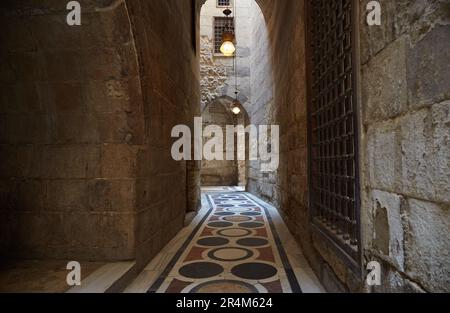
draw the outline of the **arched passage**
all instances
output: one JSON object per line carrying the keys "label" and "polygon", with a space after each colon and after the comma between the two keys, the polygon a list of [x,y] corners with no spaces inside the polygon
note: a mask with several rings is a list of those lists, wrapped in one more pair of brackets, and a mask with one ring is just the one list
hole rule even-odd
{"label": "arched passage", "polygon": [[[233,13],[231,17],[233,21],[236,40],[236,51],[234,57],[225,57],[217,51],[217,40],[221,41],[220,32],[221,28],[220,19],[223,19],[223,7],[218,7],[216,0],[202,1],[200,16],[200,86],[202,110],[211,118],[210,110],[222,110],[224,104],[228,113],[222,116],[230,115],[236,121],[230,125],[244,125],[255,124],[256,126],[269,124],[267,113],[271,110],[270,105],[273,98],[273,87],[271,55],[266,21],[257,2],[253,0],[245,0],[229,1]],[[246,186],[253,183],[256,177],[250,175],[250,169],[253,163],[254,169],[260,165],[257,161],[251,162],[246,157],[246,161],[236,161],[239,171],[232,171],[237,178],[230,179],[230,175],[220,176],[219,164],[226,165],[226,161],[203,162],[207,166],[212,168],[203,171],[202,182],[207,185],[215,184],[211,181],[205,180],[206,175],[216,176],[216,183],[225,182],[228,186],[233,181],[239,185]],[[231,111],[235,97],[241,109],[241,113],[235,116]],[[232,168],[228,166],[228,173]],[[221,102],[222,106],[216,107]],[[228,162],[229,166],[234,162]],[[250,142],[246,141],[247,147]],[[215,167],[216,173],[213,173]]]}
{"label": "arched passage", "polygon": [[[223,148],[221,151],[213,151],[218,152],[222,155],[222,159],[218,160],[203,160],[201,168],[201,187],[222,186],[246,186],[248,173],[248,162],[247,157],[245,160],[239,159],[238,155],[243,155],[248,156],[248,136],[244,133],[236,131],[236,126],[242,126],[245,128],[249,123],[248,115],[244,107],[239,104],[240,111],[239,114],[235,114],[231,111],[235,106],[235,101],[228,97],[221,97],[206,106],[202,113],[203,129],[204,132],[203,141],[204,146],[212,137],[205,134],[206,127],[215,126],[222,130]],[[233,149],[233,159],[227,159],[227,149]],[[233,127],[232,142],[228,142],[229,136],[228,132],[230,127]]]}
{"label": "arched passage", "polygon": [[[375,291],[448,291],[449,263],[447,252],[449,176],[446,172],[448,151],[448,65],[449,37],[448,8],[445,1],[424,1],[412,6],[406,1],[384,6],[382,26],[369,27],[364,19],[367,0],[236,0],[245,5],[250,33],[238,32],[238,98],[253,125],[280,125],[280,165],[277,171],[263,173],[258,161],[248,162],[247,196],[256,195],[276,207],[303,248],[297,255],[285,254],[303,267],[307,263],[298,256],[304,254],[330,291],[366,291],[358,265],[364,270],[367,261],[375,260],[382,263],[386,279]],[[212,80],[210,98],[200,93],[202,49],[197,44],[202,41],[200,11],[207,1],[155,0],[79,0],[82,7],[82,26],[67,26],[65,1],[22,1],[5,1],[1,4],[0,73],[0,259],[70,260],[131,263],[136,274],[183,228],[186,212],[196,212],[200,205],[200,162],[185,161],[175,162],[171,156],[171,130],[177,123],[192,127],[194,116],[201,116],[201,108],[224,96],[234,99],[234,85],[230,78],[230,66],[218,56],[208,56],[206,60],[223,64],[217,80]],[[356,229],[359,217],[362,225],[361,252],[366,259],[347,258],[346,228]],[[226,227],[233,223],[249,228],[258,224],[240,224],[259,217],[257,212],[252,216],[218,217]],[[216,197],[217,205],[227,204],[232,207],[235,200],[256,207],[262,204],[233,194],[228,197]],[[307,85],[313,85],[322,108],[308,112]],[[308,154],[315,158],[316,185],[309,184]],[[361,217],[349,212],[349,205],[357,202],[361,192]],[[356,180],[356,166],[361,168],[361,190],[347,183]],[[310,197],[314,191],[319,213],[312,217]],[[311,53],[316,55],[316,80],[311,80]],[[359,147],[349,145],[349,137],[358,136],[357,127],[361,130]],[[351,81],[360,76],[360,100]],[[360,115],[360,125],[349,122],[349,114]],[[224,252],[213,251],[212,257],[223,260]],[[311,45],[312,31],[317,31],[315,45]],[[360,153],[361,162],[347,162]],[[350,249],[354,248],[358,238],[350,238]],[[199,257],[196,249],[188,259]],[[308,141],[308,124],[313,133]],[[306,28],[307,20],[316,27]],[[277,281],[264,288],[277,287]],[[318,157],[308,146],[315,146]]]}

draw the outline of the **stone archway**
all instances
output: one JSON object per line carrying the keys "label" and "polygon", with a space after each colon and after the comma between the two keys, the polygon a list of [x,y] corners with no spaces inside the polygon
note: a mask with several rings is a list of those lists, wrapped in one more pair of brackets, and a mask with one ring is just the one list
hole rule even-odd
{"label": "stone archway", "polygon": [[[212,24],[216,17],[222,16],[222,9],[217,7],[214,0],[199,1],[200,17],[200,55],[200,84],[201,106],[202,110],[206,109],[217,101],[223,102],[231,114],[231,105],[237,95],[242,114],[235,116],[238,120],[230,125],[253,125],[269,124],[266,112],[272,112],[273,85],[272,70],[269,34],[267,21],[257,1],[238,1],[236,9],[231,17],[234,17],[237,48],[234,58],[228,58],[214,52],[214,32]],[[247,160],[238,162],[238,178],[233,180],[239,185],[246,186],[258,178],[254,178],[250,181],[250,167],[253,162]],[[259,43],[251,38],[258,38]],[[252,165],[258,168],[258,163]],[[248,147],[248,139],[245,143]]]}
{"label": "stone archway", "polygon": [[[270,5],[273,5],[274,0],[254,0],[255,3],[257,3],[261,10],[264,15],[266,11]],[[206,2],[208,0],[196,0],[197,2],[197,9],[199,13],[202,7]]]}
{"label": "stone archway", "polygon": [[[234,160],[212,160],[214,161],[203,160],[201,170],[201,186],[245,186],[247,182],[248,172],[248,160],[238,160],[238,142],[245,142],[245,155],[248,156],[248,142],[247,138],[238,138],[239,134],[235,132],[234,139]],[[238,114],[233,114],[232,110],[234,103],[233,99],[226,97],[221,97],[206,106],[202,113],[203,125],[203,129],[212,125],[218,126],[223,129],[224,139],[224,156],[226,155],[225,150],[229,144],[226,140],[226,134],[227,126],[247,126],[249,122],[248,114],[243,106],[239,105],[241,112]],[[204,144],[212,138],[204,136],[203,139]]]}

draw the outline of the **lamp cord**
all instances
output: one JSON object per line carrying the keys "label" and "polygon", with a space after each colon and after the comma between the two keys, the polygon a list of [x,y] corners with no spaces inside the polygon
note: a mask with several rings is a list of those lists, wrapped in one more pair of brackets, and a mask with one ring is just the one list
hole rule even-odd
{"label": "lamp cord", "polygon": [[[238,88],[237,69],[237,39],[236,41],[236,49],[234,57],[234,65],[235,83],[235,93],[236,103],[238,99]],[[238,0],[230,0],[233,1],[234,18],[233,22],[234,21],[233,29],[234,29],[235,38],[237,38],[236,35],[237,16],[236,7],[237,9],[236,2]]]}

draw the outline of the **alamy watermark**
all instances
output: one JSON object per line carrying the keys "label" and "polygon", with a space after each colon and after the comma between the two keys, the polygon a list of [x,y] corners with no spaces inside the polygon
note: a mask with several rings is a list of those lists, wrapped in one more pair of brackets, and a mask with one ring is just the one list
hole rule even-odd
{"label": "alamy watermark", "polygon": [[81,6],[79,2],[77,1],[71,1],[67,3],[66,9],[70,12],[67,14],[66,21],[69,26],[80,26],[81,24]]}
{"label": "alamy watermark", "polygon": [[366,277],[366,282],[367,286],[373,287],[376,286],[381,286],[381,266],[379,262],[375,261],[372,261],[367,264],[367,269],[368,273]]}
{"label": "alamy watermark", "polygon": [[[381,26],[381,5],[379,1],[371,1],[366,4],[367,17],[366,21],[368,26]],[[66,6],[66,9],[70,11],[67,15],[67,24],[70,26],[81,26],[81,6],[79,1],[69,1]]]}
{"label": "alamy watermark", "polygon": [[68,286],[81,286],[81,266],[79,262],[75,261],[72,261],[67,264],[66,269],[70,271],[69,272],[66,277],[66,282]]}
{"label": "alamy watermark", "polygon": [[380,1],[371,1],[367,4],[366,9],[368,13],[367,16],[367,22],[368,26],[380,26],[381,24],[381,6],[379,2]]}
{"label": "alamy watermark", "polygon": [[[220,161],[226,160],[229,161],[245,161],[247,158],[247,151],[246,147],[248,146],[248,160],[253,161],[261,160],[261,172],[273,172],[277,170],[279,165],[280,142],[279,144],[280,130],[279,125],[261,125],[258,127],[254,125],[250,125],[246,127],[242,125],[227,125],[224,132],[224,128],[217,125],[209,125],[203,129],[203,119],[197,116],[194,120],[194,135],[188,126],[184,125],[178,125],[173,128],[171,134],[172,138],[178,138],[172,147],[171,153],[174,160],[179,161],[200,161],[204,160],[211,161],[215,160]],[[203,138],[211,138],[204,143]]]}

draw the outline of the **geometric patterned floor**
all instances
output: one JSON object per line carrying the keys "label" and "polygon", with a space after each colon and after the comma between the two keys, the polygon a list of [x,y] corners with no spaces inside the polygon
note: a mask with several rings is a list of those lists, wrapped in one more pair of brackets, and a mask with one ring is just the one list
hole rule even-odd
{"label": "geometric patterned floor", "polygon": [[215,293],[219,292],[230,293],[302,293],[301,288],[276,230],[269,210],[245,193],[226,192],[224,193],[210,193],[206,194],[209,205],[209,210],[197,226],[189,235],[184,242],[146,292],[153,293]]}

